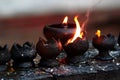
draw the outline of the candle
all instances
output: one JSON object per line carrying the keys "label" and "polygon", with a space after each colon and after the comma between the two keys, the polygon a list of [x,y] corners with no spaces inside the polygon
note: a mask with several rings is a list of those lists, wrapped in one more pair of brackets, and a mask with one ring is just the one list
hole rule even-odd
{"label": "candle", "polygon": [[111,34],[106,35],[108,36],[102,35],[101,36],[101,31],[99,30],[97,30],[96,34],[93,38],[92,42],[93,46],[99,50],[99,55],[95,58],[97,58],[101,60],[110,60],[113,58],[109,55],[108,51],[110,50],[113,50],[116,43],[115,37]]}
{"label": "candle", "polygon": [[62,23],[47,25],[45,26],[43,30],[44,34],[47,39],[48,40],[52,38],[54,38],[58,41],[59,39],[63,45],[67,42],[67,40],[73,37],[75,32],[75,27],[76,25],[72,23],[68,23],[68,17],[66,16],[63,21]]}
{"label": "candle", "polygon": [[82,30],[82,28],[81,28],[77,18],[79,17],[77,16],[75,16],[74,20],[76,24],[76,30],[74,36],[68,40],[66,44],[64,46],[64,50],[67,52],[68,58],[71,58],[75,56],[79,56],[84,54],[88,49],[89,48],[89,44],[85,37],[84,32]]}
{"label": "candle", "polygon": [[58,60],[56,59],[58,55],[59,55],[62,50],[62,46],[60,42],[55,40],[54,38],[50,39],[47,41],[43,40],[45,39],[39,38],[39,41],[37,42],[36,49],[38,53],[41,57],[41,59],[39,65],[39,66],[46,67],[52,67],[60,65],[59,64]]}
{"label": "candle", "polygon": [[37,55],[36,50],[33,44],[29,42],[26,42],[22,45],[24,46],[22,46],[18,44],[13,44],[13,45],[10,52],[11,54],[11,56],[13,60],[13,67],[16,68],[23,68],[30,67],[34,67],[34,63],[33,60],[36,56]]}
{"label": "candle", "polygon": [[0,46],[0,71],[3,71],[7,69],[7,67],[6,63],[10,61],[11,57],[11,55],[8,50],[8,45],[6,45],[3,47]]}

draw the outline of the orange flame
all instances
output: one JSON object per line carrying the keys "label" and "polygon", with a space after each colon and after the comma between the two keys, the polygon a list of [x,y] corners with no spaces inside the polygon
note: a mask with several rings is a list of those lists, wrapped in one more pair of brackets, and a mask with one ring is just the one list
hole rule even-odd
{"label": "orange flame", "polygon": [[82,39],[84,34],[81,29],[79,22],[77,18],[79,17],[77,15],[76,17],[75,15],[74,20],[76,24],[76,31],[74,36],[72,37],[74,38],[69,39],[67,43],[67,44],[70,43],[74,42],[74,39],[75,41],[78,37]]}
{"label": "orange flame", "polygon": [[99,30],[98,29],[96,33],[97,37],[100,37],[101,35],[101,31]]}
{"label": "orange flame", "polygon": [[67,17],[66,15],[62,23],[65,24],[67,24],[68,19],[68,15]]}

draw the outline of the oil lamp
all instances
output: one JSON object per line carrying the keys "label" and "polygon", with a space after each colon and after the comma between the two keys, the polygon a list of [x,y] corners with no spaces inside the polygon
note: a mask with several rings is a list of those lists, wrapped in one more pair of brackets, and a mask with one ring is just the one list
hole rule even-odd
{"label": "oil lamp", "polygon": [[99,50],[99,55],[98,55],[94,58],[101,60],[106,60],[104,61],[108,60],[112,60],[113,59],[109,54],[110,49],[111,50],[115,50],[114,49],[116,42],[115,37],[111,34],[106,35],[108,36],[102,35],[101,36],[101,31],[99,30],[97,30],[96,34],[93,38],[92,42],[93,46]]}
{"label": "oil lamp", "polygon": [[25,68],[34,67],[34,63],[33,60],[36,56],[37,52],[36,54],[36,50],[33,44],[29,42],[26,42],[22,45],[24,46],[22,46],[18,44],[13,44],[11,51],[10,51],[12,59],[13,59],[13,67],[16,68]]}
{"label": "oil lamp", "polygon": [[54,38],[50,39],[47,41],[43,40],[45,39],[39,38],[39,41],[37,42],[36,49],[38,53],[41,57],[40,64],[38,65],[43,66],[47,66],[45,67],[49,66],[50,67],[58,65],[58,63],[56,59],[56,58],[60,53],[62,49],[62,46],[60,42],[55,40]]}
{"label": "oil lamp", "polygon": [[10,61],[11,57],[11,55],[8,50],[8,46],[6,45],[3,47],[0,46],[0,71],[3,71],[7,69],[7,67],[6,63]]}
{"label": "oil lamp", "polygon": [[68,23],[68,17],[66,16],[63,21],[62,23],[58,24],[46,25],[43,30],[44,34],[47,39],[48,40],[52,38],[55,38],[56,40],[60,40],[63,45],[67,42],[67,40],[73,37],[75,32],[75,26],[77,25],[70,23]]}
{"label": "oil lamp", "polygon": [[69,39],[65,45],[64,46],[64,50],[66,51],[68,58],[68,62],[70,58],[71,59],[73,57],[82,55],[88,50],[89,46],[89,45],[88,41],[87,41],[83,31],[82,30],[79,23],[77,19],[78,17],[79,16],[75,16],[74,20],[76,24],[76,31],[73,37]]}

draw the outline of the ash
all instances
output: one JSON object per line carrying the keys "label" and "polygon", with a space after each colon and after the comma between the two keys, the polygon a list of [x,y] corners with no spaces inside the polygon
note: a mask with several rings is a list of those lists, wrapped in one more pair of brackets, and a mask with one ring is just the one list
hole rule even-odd
{"label": "ash", "polygon": [[53,75],[62,76],[66,76],[78,74],[87,73],[96,73],[97,72],[94,67],[91,66],[79,67],[67,65],[62,65],[59,67],[50,68],[46,69],[46,72],[52,73]]}
{"label": "ash", "polygon": [[56,67],[50,68],[45,69],[45,71],[54,74],[52,75],[62,76],[66,76],[78,74],[91,73],[97,73],[101,71],[106,71],[104,72],[115,70],[119,70],[120,68],[120,52],[119,50],[109,51],[109,53],[114,59],[110,61],[103,61],[95,60],[94,57],[99,54],[99,51],[95,49],[90,49],[82,56],[78,56],[73,59],[70,60],[74,62],[71,62],[71,64],[65,65],[64,64],[59,66],[60,67]]}
{"label": "ash", "polygon": [[40,80],[46,78],[51,78],[52,76],[52,75],[41,70],[38,68],[34,68],[36,69],[30,69],[18,70],[14,72],[4,72],[4,73],[2,76],[3,71],[0,75],[0,80],[35,80],[39,79]]}
{"label": "ash", "polygon": [[18,72],[20,73],[19,76],[20,76],[18,80],[30,80],[43,79],[48,77],[52,77],[52,75],[48,73],[44,73],[46,72],[39,70],[41,69],[32,69],[34,70],[21,71]]}
{"label": "ash", "polygon": [[[57,77],[62,76],[67,76],[79,74],[79,75],[84,74],[90,74],[94,73],[96,74],[102,71],[103,72],[107,72],[111,71],[120,70],[120,50],[118,46],[115,50],[111,51],[109,51],[109,53],[114,59],[110,61],[99,61],[94,59],[95,56],[99,54],[99,51],[95,49],[92,48],[90,49],[86,52],[85,52],[83,56],[77,56],[73,62],[69,64],[60,64],[59,66],[51,67],[53,68],[49,67],[45,68],[46,67],[38,67],[38,66],[35,68],[24,69],[20,70],[13,71],[7,70],[9,71],[0,72],[0,80],[37,80],[35,79],[44,80],[52,80]],[[63,51],[57,59],[64,59],[64,56],[66,59],[66,53],[64,52]],[[39,60],[34,60],[37,61]],[[74,62],[75,61],[77,62]]]}

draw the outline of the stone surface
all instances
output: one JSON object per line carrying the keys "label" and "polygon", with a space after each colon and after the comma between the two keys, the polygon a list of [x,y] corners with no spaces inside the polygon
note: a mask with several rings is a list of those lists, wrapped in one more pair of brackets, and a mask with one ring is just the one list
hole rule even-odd
{"label": "stone surface", "polygon": [[56,67],[50,68],[49,67],[47,68],[42,67],[36,68],[20,69],[19,69],[15,71],[13,70],[14,71],[7,70],[9,71],[4,71],[0,72],[0,79],[3,80],[17,80],[15,79],[20,80],[39,80],[37,79],[42,80],[74,80],[72,79],[77,80],[120,80],[119,73],[120,75],[120,64],[117,64],[120,62],[108,61],[101,61],[91,60],[91,61],[87,63],[89,64],[83,63],[84,64],[79,64],[79,66],[69,65],[61,65]]}
{"label": "stone surface", "polygon": [[[77,56],[74,60],[72,59],[74,63],[66,64],[63,63],[59,65],[50,67],[45,67],[37,66],[33,68],[20,68],[15,70],[11,67],[9,68],[5,71],[0,71],[0,79],[3,80],[35,80],[74,80],[72,79],[77,80],[120,80],[119,73],[120,75],[120,56],[119,58],[120,52],[118,51],[110,51],[109,53],[114,59],[111,61],[99,61],[94,59],[94,56],[98,55],[98,51],[95,49],[90,49],[82,56]],[[57,60],[66,58],[66,53],[63,51],[57,58]],[[53,65],[50,62],[46,64],[50,64]]]}

